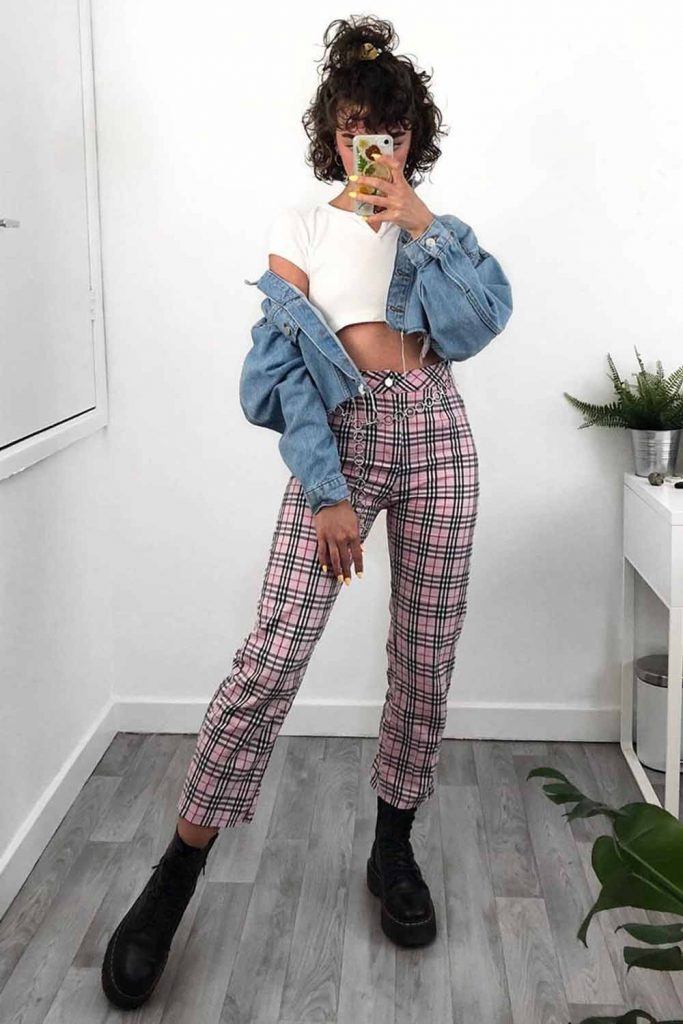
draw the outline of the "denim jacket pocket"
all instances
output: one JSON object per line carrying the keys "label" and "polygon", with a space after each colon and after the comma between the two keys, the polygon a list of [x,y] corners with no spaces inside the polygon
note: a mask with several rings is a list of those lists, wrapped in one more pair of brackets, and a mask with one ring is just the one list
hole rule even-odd
{"label": "denim jacket pocket", "polygon": [[262,303],[262,307],[264,315],[267,321],[278,327],[284,338],[296,346],[298,343],[300,328],[296,321],[291,316],[288,312],[286,307],[267,296]]}

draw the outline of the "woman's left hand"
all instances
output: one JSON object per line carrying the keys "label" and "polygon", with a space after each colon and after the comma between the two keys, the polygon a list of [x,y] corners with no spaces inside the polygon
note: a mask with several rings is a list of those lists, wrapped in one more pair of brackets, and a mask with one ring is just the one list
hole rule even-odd
{"label": "woman's left hand", "polygon": [[[390,221],[409,231],[413,239],[423,233],[435,216],[418,196],[405,178],[397,160],[386,154],[381,154],[373,159],[389,167],[392,175],[392,181],[370,175],[349,175],[349,181],[354,191],[349,192],[350,197],[360,199],[384,208],[381,212],[366,216],[365,220],[374,228],[384,221]],[[354,187],[361,184],[372,186],[380,190],[379,194],[369,195],[357,191]]]}

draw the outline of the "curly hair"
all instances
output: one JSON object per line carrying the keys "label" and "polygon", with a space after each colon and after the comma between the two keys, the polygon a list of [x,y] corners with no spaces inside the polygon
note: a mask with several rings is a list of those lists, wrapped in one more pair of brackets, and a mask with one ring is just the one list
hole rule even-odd
{"label": "curly hair", "polygon": [[[336,146],[335,130],[350,130],[362,119],[366,133],[412,129],[410,150],[404,167],[404,177],[414,187],[433,166],[441,153],[438,143],[439,136],[449,133],[442,126],[442,115],[428,88],[432,75],[416,69],[409,57],[392,53],[398,39],[391,22],[368,16],[353,17],[349,19],[337,19],[328,25],[323,38],[326,52],[320,60],[322,67],[318,69],[321,79],[313,99],[302,118],[304,129],[310,141],[305,159],[317,179],[325,181],[345,181],[345,174]],[[360,58],[365,43],[379,52],[374,59]]]}

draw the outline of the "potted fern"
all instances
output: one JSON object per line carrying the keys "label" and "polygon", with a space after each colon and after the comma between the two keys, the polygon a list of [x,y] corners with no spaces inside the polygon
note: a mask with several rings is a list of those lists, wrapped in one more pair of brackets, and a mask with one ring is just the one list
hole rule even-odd
{"label": "potted fern", "polygon": [[[633,968],[659,971],[683,971],[683,952],[679,944],[683,939],[683,826],[679,820],[658,805],[642,801],[632,802],[616,809],[582,794],[561,771],[545,766],[532,769],[526,779],[537,776],[553,779],[542,787],[545,794],[553,803],[575,805],[563,816],[569,820],[604,815],[611,821],[611,835],[600,835],[593,844],[591,860],[593,869],[601,885],[601,892],[579,927],[577,937],[587,946],[586,936],[590,922],[597,912],[627,907],[668,914],[677,919],[665,924],[627,923],[617,926],[643,945],[626,945],[622,952],[628,971]],[[579,1024],[682,1024],[683,1020],[659,1021],[644,1009],[633,1009],[622,1015],[584,1018]]]}
{"label": "potted fern", "polygon": [[657,373],[647,371],[636,347],[640,371],[631,375],[636,377],[636,386],[621,378],[610,355],[607,356],[610,369],[610,377],[617,397],[613,403],[597,405],[582,401],[564,391],[565,396],[571,404],[583,413],[585,421],[578,429],[593,425],[628,428],[632,438],[636,476],[648,476],[653,472],[674,476],[683,425],[683,365],[665,378],[660,359],[656,361]]}

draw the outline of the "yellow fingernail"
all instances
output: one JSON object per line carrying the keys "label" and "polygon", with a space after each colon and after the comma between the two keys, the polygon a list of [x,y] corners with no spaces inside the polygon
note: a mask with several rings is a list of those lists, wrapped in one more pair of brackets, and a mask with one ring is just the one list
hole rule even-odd
{"label": "yellow fingernail", "polygon": [[356,191],[351,191],[348,193],[350,197],[355,198],[357,194]]}
{"label": "yellow fingernail", "polygon": [[363,576],[363,572],[357,572],[356,575],[358,578],[362,578]]}
{"label": "yellow fingernail", "polygon": [[340,582],[344,581],[343,580],[343,576],[342,575],[338,575],[337,577],[337,581]]}
{"label": "yellow fingernail", "polygon": [[347,577],[348,578],[344,578],[344,581],[347,586],[350,585],[351,579]]}
{"label": "yellow fingernail", "polygon": [[350,181],[354,181],[358,180],[358,175],[354,174],[348,176]]}
{"label": "yellow fingernail", "polygon": [[325,573],[327,573],[328,567],[326,564],[322,566],[322,571]]}

